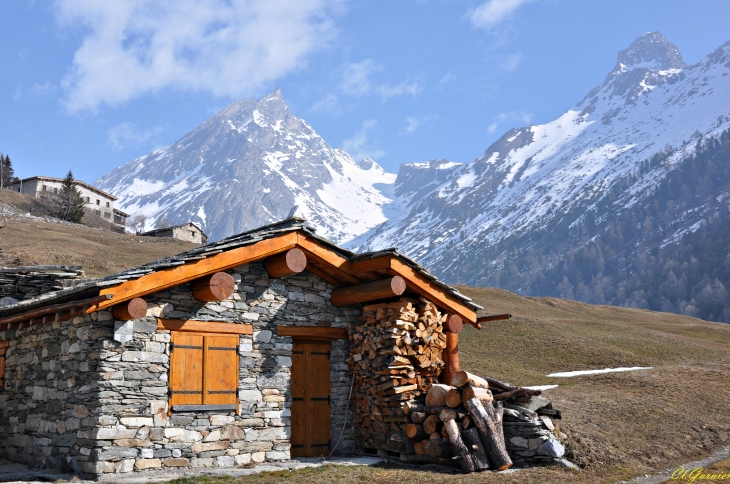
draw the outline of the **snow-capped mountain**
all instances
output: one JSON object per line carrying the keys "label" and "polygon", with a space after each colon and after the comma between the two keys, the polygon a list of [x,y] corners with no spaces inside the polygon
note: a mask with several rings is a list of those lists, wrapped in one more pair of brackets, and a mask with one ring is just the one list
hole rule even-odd
{"label": "snow-capped mountain", "polygon": [[[479,284],[491,266],[503,262],[515,247],[527,248],[536,242],[536,234],[551,227],[568,226],[591,213],[594,218],[606,217],[607,213],[594,213],[597,205],[609,188],[637,173],[641,162],[660,152],[674,152],[659,166],[638,176],[615,203],[625,207],[640,202],[678,161],[693,151],[697,139],[718,134],[730,126],[730,41],[695,65],[686,66],[678,49],[656,31],[641,36],[618,55],[617,64],[601,84],[561,116],[549,123],[510,130],[473,162],[448,168],[444,179],[432,179],[418,190],[410,188],[409,197],[399,201],[405,207],[386,222],[347,244],[351,249],[368,250],[394,246],[423,263],[446,280]],[[413,169],[401,169],[395,187],[410,185],[402,177],[414,178]]]}
{"label": "snow-capped mountain", "polygon": [[386,172],[370,158],[357,162],[343,150],[331,148],[306,122],[291,113],[280,91],[276,91],[258,101],[248,99],[232,104],[174,143],[125,164],[97,180],[97,186],[119,197],[118,208],[131,214],[144,214],[147,218],[147,228],[152,228],[163,218],[172,223],[196,222],[214,240],[285,218],[294,206],[324,236],[338,243],[346,241],[387,220],[386,206],[393,201],[384,194],[391,191],[396,175]]}

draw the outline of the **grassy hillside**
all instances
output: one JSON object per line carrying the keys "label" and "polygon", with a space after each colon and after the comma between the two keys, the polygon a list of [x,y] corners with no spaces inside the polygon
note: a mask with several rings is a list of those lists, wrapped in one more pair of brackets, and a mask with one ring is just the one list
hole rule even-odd
{"label": "grassy hillside", "polygon": [[6,190],[0,190],[0,211],[7,224],[0,232],[0,266],[39,265],[49,264],[82,265],[88,277],[101,277],[149,262],[158,258],[173,255],[193,248],[199,245],[171,239],[135,236],[112,230],[111,226],[97,217],[85,215],[92,227],[85,225],[62,223],[47,218],[44,213],[45,207],[37,199]]}

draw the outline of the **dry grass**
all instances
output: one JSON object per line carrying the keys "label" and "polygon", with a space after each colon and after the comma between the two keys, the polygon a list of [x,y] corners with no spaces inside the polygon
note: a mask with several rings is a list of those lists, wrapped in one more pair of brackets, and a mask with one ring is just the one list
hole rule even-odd
{"label": "dry grass", "polygon": [[[142,237],[119,233],[109,229],[27,220],[18,220],[15,216],[7,219],[7,226],[0,231],[0,266],[9,267],[27,265],[82,265],[88,277],[98,277],[111,274],[152,261],[159,258],[180,253],[199,245],[165,238]],[[0,190],[0,206],[25,214],[29,213],[43,217],[44,206],[37,199],[5,190]],[[104,224],[92,216],[92,223],[100,227]]]}

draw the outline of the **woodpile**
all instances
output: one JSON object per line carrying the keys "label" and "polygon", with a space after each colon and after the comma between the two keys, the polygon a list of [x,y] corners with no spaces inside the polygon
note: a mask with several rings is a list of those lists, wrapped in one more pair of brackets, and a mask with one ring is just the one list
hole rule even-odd
{"label": "woodpile", "polygon": [[444,364],[441,357],[443,350],[446,346],[446,337],[443,333],[443,323],[449,315],[440,312],[434,304],[423,298],[419,300],[403,298],[397,302],[368,305],[363,308],[363,314],[350,331],[351,355],[349,362],[355,376],[352,401],[355,407],[355,430],[357,443],[363,449],[379,449],[408,454],[413,454],[413,441],[405,433],[409,418],[407,414],[415,400],[424,396],[430,386],[438,383],[438,377]]}
{"label": "woodpile", "polygon": [[503,427],[505,412],[510,416],[518,410],[525,419],[538,419],[538,414],[520,406],[542,392],[513,386],[492,378],[483,378],[464,371],[456,371],[449,386],[438,381],[444,365],[442,357],[447,340],[443,326],[449,317],[428,300],[403,298],[398,302],[367,305],[363,309],[363,314],[350,329],[350,364],[354,377],[352,397],[356,443],[362,452],[395,457],[411,463],[437,463],[460,466],[464,472],[508,469],[514,464],[507,450]]}

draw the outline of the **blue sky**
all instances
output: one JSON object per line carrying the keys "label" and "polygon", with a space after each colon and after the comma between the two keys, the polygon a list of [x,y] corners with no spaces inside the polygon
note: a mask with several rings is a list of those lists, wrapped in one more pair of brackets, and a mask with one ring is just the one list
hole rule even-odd
{"label": "blue sky", "polygon": [[346,148],[354,157],[371,156],[389,171],[396,171],[401,162],[442,158],[462,162],[474,159],[509,128],[550,121],[566,110],[602,81],[615,64],[617,53],[644,32],[658,30],[676,45],[691,65],[730,39],[730,2],[719,0],[674,1],[464,0],[252,0],[236,2],[223,0],[127,1],[67,0],[43,1],[0,0],[0,152],[11,155],[17,174],[63,176],[70,167],[79,179],[91,182],[117,166],[175,140],[233,101],[249,97],[260,98],[279,86],[294,114],[307,120],[332,146]]}

